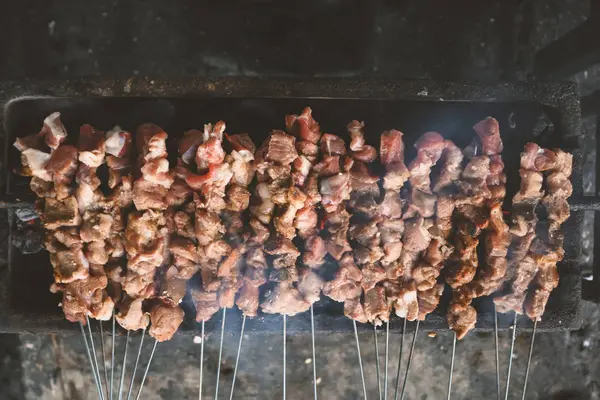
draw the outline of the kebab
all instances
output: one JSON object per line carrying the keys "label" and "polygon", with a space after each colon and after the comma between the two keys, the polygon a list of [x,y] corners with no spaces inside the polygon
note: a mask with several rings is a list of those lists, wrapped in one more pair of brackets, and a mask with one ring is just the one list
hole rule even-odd
{"label": "kebab", "polygon": [[512,225],[510,229],[512,236],[512,242],[510,248],[508,268],[504,285],[494,300],[497,310],[504,313],[513,311],[517,314],[523,313],[523,305],[528,287],[537,272],[536,262],[531,252],[531,246],[536,236],[536,228],[538,221],[536,209],[545,194],[542,189],[543,181],[543,172],[551,168],[556,154],[545,150],[532,143],[528,143],[521,154],[520,167],[520,174],[521,178],[520,189],[513,198]]}
{"label": "kebab", "polygon": [[452,215],[455,207],[457,188],[456,183],[461,175],[463,155],[461,150],[450,140],[445,140],[440,163],[440,168],[433,187],[433,193],[436,197],[435,222],[435,228],[432,233],[432,240],[422,257],[419,265],[413,270],[413,276],[417,282],[418,320],[424,320],[427,314],[433,312],[438,305],[445,285],[437,280],[443,271],[446,261],[453,251],[453,247],[448,241],[452,228]]}
{"label": "kebab", "polygon": [[[257,176],[259,182],[257,186],[262,203],[254,212],[259,215],[263,212],[265,222],[272,218],[274,232],[265,243],[265,252],[272,257],[272,268],[269,274],[269,281],[275,284],[265,295],[265,300],[260,304],[263,312],[272,314],[277,313],[286,316],[292,316],[310,309],[310,303],[306,301],[294,283],[299,281],[296,265],[300,252],[292,241],[296,234],[294,226],[294,220],[298,211],[304,207],[307,196],[293,183],[291,163],[299,156],[295,147],[295,138],[281,131],[274,130],[258,151],[257,160]],[[273,208],[265,210],[265,204]]]}
{"label": "kebab", "polygon": [[374,162],[377,156],[377,150],[372,146],[365,144],[363,129],[365,124],[353,120],[347,127],[351,137],[350,154],[354,161],[350,171],[352,186],[352,192],[348,206],[353,215],[349,232],[349,236],[352,242],[353,253],[356,263],[360,266],[362,274],[361,286],[364,294],[363,306],[366,318],[370,322],[376,327],[389,320],[390,307],[385,296],[385,289],[383,282],[386,278],[386,271],[383,266],[383,261],[388,265],[392,262],[393,254],[385,254],[381,241],[381,234],[378,226],[381,220],[379,203],[380,191],[378,183],[379,177],[370,172],[370,164]]}
{"label": "kebab", "polygon": [[[150,322],[152,323],[149,333],[157,342],[168,340],[172,337],[183,320],[183,310],[176,304],[170,303],[157,293],[162,278],[171,261],[168,251],[169,231],[167,224],[168,194],[174,179],[173,175],[169,170],[166,145],[167,133],[155,124],[144,124],[137,128],[136,145],[138,153],[138,166],[141,176],[133,184],[133,200],[136,211],[129,214],[127,226],[125,230],[125,247],[127,254],[127,271],[121,283],[124,291],[127,295],[117,315],[117,321],[127,330],[145,330]],[[147,306],[150,310],[149,317],[145,310]]]}
{"label": "kebab", "polygon": [[479,138],[482,153],[489,158],[489,171],[485,183],[490,194],[484,193],[486,212],[489,217],[489,223],[484,230],[484,242],[485,260],[477,270],[473,280],[463,284],[457,288],[454,294],[453,311],[449,316],[452,320],[459,339],[463,337],[474,327],[476,320],[476,314],[470,305],[473,299],[493,293],[503,281],[507,268],[506,258],[511,239],[508,226],[504,220],[503,213],[501,208],[504,200],[506,179],[504,172],[504,165],[500,154],[503,146],[499,131],[499,126],[496,120],[489,117],[476,124],[474,128]]}
{"label": "kebab", "polygon": [[544,240],[543,245],[537,243],[533,251],[538,267],[538,271],[535,276],[530,287],[525,300],[525,311],[529,318],[537,322],[543,314],[551,292],[558,286],[559,277],[557,267],[557,263],[563,259],[564,255],[563,243],[564,239],[560,229],[561,225],[569,218],[570,212],[567,200],[571,195],[573,190],[572,185],[569,179],[572,171],[572,155],[559,149],[554,151],[556,155],[554,165],[549,169],[545,181],[546,193],[542,201],[548,215],[548,232],[543,236]]}
{"label": "kebab", "polygon": [[437,270],[421,260],[433,239],[430,230],[434,223],[436,198],[431,189],[431,171],[441,157],[444,147],[444,140],[438,132],[427,132],[421,136],[415,145],[417,152],[416,158],[409,165],[409,178],[410,186],[408,206],[403,216],[405,223],[402,252],[400,258],[402,272],[399,279],[401,289],[395,304],[396,314],[401,317],[413,321],[419,318],[418,292],[420,287],[422,291],[431,289],[435,284],[435,279],[427,278],[431,272],[439,274]]}
{"label": "kebab", "polygon": [[488,183],[491,174],[490,169],[490,157],[486,155],[476,155],[480,147],[476,140],[473,146],[465,151],[468,154],[472,155],[461,173],[461,178],[458,183],[460,193],[457,199],[456,208],[453,218],[456,223],[456,231],[453,238],[454,246],[454,251],[450,259],[450,268],[446,277],[446,282],[453,288],[453,296],[447,313],[447,317],[450,328],[454,330],[458,339],[463,338],[475,325],[477,317],[477,312],[471,305],[472,296],[463,294],[475,278],[479,264],[477,250],[480,235],[487,227],[489,223],[489,211],[485,204],[492,196]]}

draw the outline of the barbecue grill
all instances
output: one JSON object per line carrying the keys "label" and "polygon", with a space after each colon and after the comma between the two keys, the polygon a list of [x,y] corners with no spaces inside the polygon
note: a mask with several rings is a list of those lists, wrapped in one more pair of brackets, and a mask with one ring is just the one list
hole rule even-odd
{"label": "barbecue grill", "polygon": [[[25,222],[35,196],[29,191],[28,180],[13,173],[19,165],[18,153],[12,146],[15,138],[36,132],[45,116],[55,111],[61,112],[63,122],[72,136],[81,124],[88,123],[106,130],[117,124],[130,131],[143,122],[155,122],[169,133],[172,146],[185,130],[201,126],[207,121],[225,120],[230,132],[247,132],[259,144],[274,127],[283,126],[282,115],[310,104],[324,131],[339,132],[352,118],[367,121],[366,140],[376,143],[381,131],[395,127],[404,131],[408,160],[415,156],[412,146],[419,135],[428,130],[438,131],[461,147],[467,145],[472,136],[472,124],[488,116],[498,119],[505,146],[503,155],[508,182],[506,199],[510,199],[518,188],[519,153],[527,141],[534,141],[547,148],[559,147],[574,154],[572,210],[571,217],[562,227],[565,237],[565,258],[559,265],[560,285],[552,294],[543,318],[535,328],[540,331],[579,329],[581,323],[580,304],[582,299],[581,258],[582,224],[585,210],[600,211],[600,198],[583,196],[582,173],[582,151],[578,144],[580,120],[579,97],[575,84],[527,83],[480,85],[447,82],[439,83],[424,81],[336,80],[284,81],[245,78],[213,80],[192,79],[186,81],[138,79],[123,81],[82,80],[59,82],[6,82],[0,84],[0,102],[4,107],[1,115],[4,152],[1,206],[7,209],[10,223],[8,277],[0,282],[0,332],[59,332],[79,329],[76,325],[66,321],[57,306],[59,298],[47,291],[52,279],[52,269],[45,251],[40,249],[36,228]],[[288,319],[283,328],[287,335],[311,331],[311,321],[315,332],[353,332],[353,323],[343,315],[343,306],[323,297],[314,306],[314,321],[308,312]],[[496,327],[493,303],[488,297],[474,302],[478,312],[477,331],[508,330],[513,326],[513,315],[499,315]],[[261,314],[255,318],[245,320],[245,333],[281,332],[282,326],[281,316]],[[448,331],[445,315],[450,293],[447,289],[439,307],[420,324],[420,329],[431,331]],[[179,331],[183,334],[200,335],[200,325],[195,322],[193,309],[187,297],[182,305],[186,311],[186,318]],[[414,330],[414,325],[392,316],[389,326],[390,332],[408,332]],[[234,308],[227,317],[227,330],[239,331],[242,321],[241,314]],[[217,315],[205,324],[206,332],[218,332],[221,328],[221,317]],[[518,330],[531,330],[532,322],[524,316],[517,321]],[[585,283],[590,288],[599,288],[599,263],[595,268],[595,281]],[[358,324],[358,331],[372,330],[371,325]],[[593,290],[585,290],[582,295],[588,299]]]}

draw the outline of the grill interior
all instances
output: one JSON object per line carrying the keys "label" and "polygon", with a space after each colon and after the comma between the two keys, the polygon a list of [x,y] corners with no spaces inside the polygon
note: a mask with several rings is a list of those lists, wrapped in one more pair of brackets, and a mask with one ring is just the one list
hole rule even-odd
{"label": "grill interior", "polygon": [[[17,176],[12,171],[19,166],[18,152],[11,145],[15,138],[37,132],[48,113],[61,111],[61,118],[69,133],[69,141],[76,142],[79,126],[86,123],[106,131],[116,124],[133,132],[141,122],[156,122],[169,133],[171,157],[176,158],[175,143],[185,130],[202,127],[204,123],[225,120],[228,133],[248,132],[259,145],[272,129],[284,129],[284,115],[299,112],[309,104],[323,132],[331,132],[347,138],[345,125],[353,119],[365,120],[367,142],[378,146],[380,132],[394,127],[404,132],[407,162],[414,157],[414,142],[424,132],[434,129],[463,148],[474,137],[473,124],[489,115],[499,120],[505,147],[503,155],[508,180],[506,209],[510,211],[510,200],[519,186],[519,155],[526,141],[534,141],[545,147],[560,147],[575,154],[573,177],[575,196],[581,196],[581,158],[575,142],[570,139],[575,133],[564,131],[564,110],[530,101],[492,102],[329,98],[227,97],[198,98],[184,97],[77,97],[24,98],[10,102],[4,110],[4,126],[7,143],[7,190],[14,201],[31,201],[35,199],[28,186],[29,179]],[[57,305],[60,299],[47,291],[52,279],[52,269],[46,251],[25,255],[13,246],[9,254],[9,280],[7,310],[2,310],[18,323],[4,325],[4,330],[33,329],[43,331],[62,329],[75,329],[75,324],[67,323]],[[580,326],[579,307],[581,296],[581,276],[577,262],[580,255],[581,227],[584,211],[574,211],[564,226],[566,258],[559,266],[560,285],[552,294],[542,322],[538,324],[538,330],[575,329]],[[315,331],[350,331],[353,325],[343,314],[343,305],[323,297],[314,305]],[[445,314],[450,292],[448,287],[439,306],[420,326],[427,330],[447,330]],[[261,314],[245,323],[248,331],[280,331],[281,316]],[[477,329],[492,330],[494,326],[492,302],[488,297],[474,302],[479,314]],[[305,313],[288,319],[288,329],[290,333],[310,330],[310,316]],[[179,331],[194,332],[198,330],[191,302],[186,298],[183,304],[187,316]],[[206,324],[207,331],[217,331],[221,323],[218,314]],[[512,316],[499,315],[500,328],[507,328],[512,322]],[[400,331],[401,318],[392,317],[389,330]],[[229,329],[236,331],[241,318],[228,318]],[[526,327],[529,322],[526,317],[519,321],[519,327]],[[372,329],[369,324],[358,329]],[[230,313],[240,313],[236,308]]]}

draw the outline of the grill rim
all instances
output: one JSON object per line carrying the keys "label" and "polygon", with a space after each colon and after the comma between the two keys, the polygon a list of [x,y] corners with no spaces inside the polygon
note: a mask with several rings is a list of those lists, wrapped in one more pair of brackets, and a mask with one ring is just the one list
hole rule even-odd
{"label": "grill rim", "polygon": [[[2,108],[0,115],[0,130],[5,137],[4,148],[5,161],[11,144],[5,125],[5,114],[12,102],[42,97],[229,97],[283,98],[376,99],[385,100],[479,102],[530,102],[554,109],[552,121],[558,132],[565,132],[559,139],[564,149],[574,152],[574,165],[572,179],[574,190],[572,200],[583,198],[582,154],[577,141],[580,131],[580,109],[578,89],[576,83],[534,82],[479,83],[419,81],[411,80],[394,81],[379,79],[295,79],[235,78],[209,79],[200,78],[172,79],[134,78],[125,80],[83,79],[56,81],[14,81],[0,82],[0,104]],[[1,279],[0,284],[0,332],[18,332],[29,331],[50,332],[76,329],[68,322],[62,316],[16,313],[10,307],[9,291],[10,279]],[[573,279],[572,306],[565,318],[565,328],[557,326],[548,329],[543,321],[538,327],[539,331],[561,329],[578,329],[581,324],[580,302],[581,298],[581,272],[576,259],[561,263],[561,268],[569,268],[568,279]],[[278,330],[280,316],[263,316],[247,322],[247,331],[266,332]],[[332,324],[321,321],[324,317],[338,319],[333,324],[349,331],[352,323],[342,315],[334,317],[315,313],[315,325],[317,329]],[[17,199],[10,197],[10,173],[3,174],[6,196],[3,202],[8,205],[9,223],[12,230],[13,207],[18,205]],[[289,320],[289,333],[307,331],[310,323],[308,316],[300,315]],[[580,236],[584,211],[573,211],[570,221],[574,226],[574,232]],[[445,320],[429,322],[427,329],[444,331],[448,329]],[[197,324],[186,320],[179,331],[194,334],[198,329]],[[221,318],[214,318],[206,325],[208,331],[217,329]],[[519,320],[519,328],[529,329],[533,324],[525,317]],[[395,331],[400,329],[400,319],[394,317],[389,326]],[[486,315],[478,314],[479,324],[492,325]],[[9,238],[9,270],[12,262],[11,232]],[[235,330],[237,319],[230,319],[228,330]],[[500,329],[507,329],[510,323],[501,318]],[[488,331],[492,329],[477,327],[475,331]],[[40,318],[44,320],[43,327],[39,322]]]}

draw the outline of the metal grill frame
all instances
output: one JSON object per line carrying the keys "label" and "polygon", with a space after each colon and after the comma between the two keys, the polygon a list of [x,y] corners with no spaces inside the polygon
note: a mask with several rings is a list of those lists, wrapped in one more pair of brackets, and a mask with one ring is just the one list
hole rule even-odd
{"label": "metal grill frame", "polygon": [[[538,330],[577,329],[581,325],[580,306],[581,295],[580,244],[584,210],[597,210],[600,205],[598,198],[583,198],[582,152],[578,147],[580,124],[579,94],[576,84],[550,83],[517,83],[473,84],[454,82],[400,81],[341,79],[279,80],[256,78],[230,78],[210,80],[198,78],[180,80],[133,78],[125,80],[80,79],[56,82],[44,81],[0,82],[1,127],[4,138],[4,160],[8,159],[7,155],[13,139],[6,130],[5,119],[11,100],[28,96],[77,97],[186,97],[219,98],[226,97],[332,99],[375,99],[384,100],[478,102],[522,102],[535,103],[551,110],[551,120],[562,148],[574,153],[572,215],[567,224],[567,257],[559,266],[562,284],[569,288],[559,312],[547,316],[538,326]],[[18,332],[29,331],[50,332],[76,329],[76,325],[66,321],[62,315],[45,315],[15,312],[10,305],[10,273],[13,248],[9,246],[9,267],[0,280],[0,332]],[[342,315],[336,316],[319,314],[315,306],[315,330],[320,331],[351,331],[353,323]],[[1,205],[7,208],[10,219],[14,218],[14,211],[23,201],[11,191],[11,171],[2,174],[3,182]],[[246,331],[279,331],[281,316],[262,316],[247,321]],[[311,329],[309,315],[300,315],[288,320],[288,333],[307,332]],[[448,330],[445,318],[433,314],[421,327],[428,330]],[[479,313],[478,330],[493,330],[493,312]],[[199,328],[193,320],[186,319],[180,331],[196,334]],[[207,325],[207,331],[218,330],[220,318],[215,316]],[[390,331],[401,330],[401,318],[391,318]],[[524,317],[519,326],[526,329],[531,323]],[[230,330],[237,330],[238,326],[229,326]],[[501,328],[510,325],[501,321]],[[239,317],[229,321],[240,321]]]}

